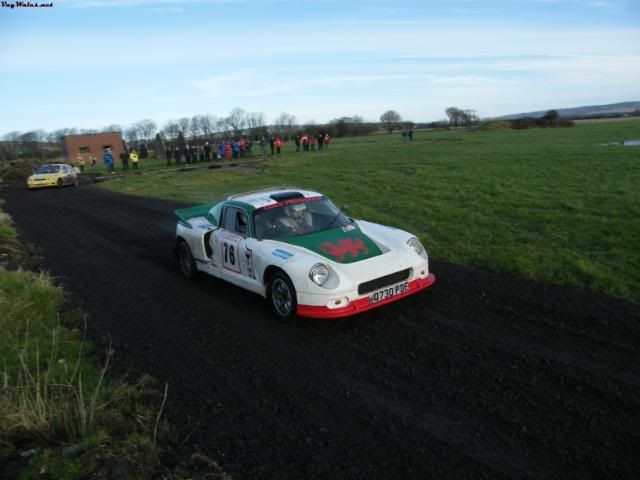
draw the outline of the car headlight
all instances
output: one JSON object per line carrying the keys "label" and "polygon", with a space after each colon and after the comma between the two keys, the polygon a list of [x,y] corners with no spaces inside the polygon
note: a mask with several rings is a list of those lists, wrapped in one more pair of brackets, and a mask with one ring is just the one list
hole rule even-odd
{"label": "car headlight", "polygon": [[312,267],[309,273],[310,279],[315,283],[320,286],[324,285],[328,279],[329,275],[329,270],[327,266],[323,264],[319,263]]}
{"label": "car headlight", "polygon": [[418,255],[422,255],[426,251],[425,250],[419,239],[415,237],[411,237],[407,242],[407,243]]}

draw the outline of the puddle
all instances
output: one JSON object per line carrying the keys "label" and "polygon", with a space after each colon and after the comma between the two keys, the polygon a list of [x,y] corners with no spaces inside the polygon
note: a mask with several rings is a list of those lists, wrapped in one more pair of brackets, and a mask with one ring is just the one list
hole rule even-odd
{"label": "puddle", "polygon": [[625,140],[621,142],[614,142],[598,144],[601,146],[610,146],[614,145],[631,146],[640,146],[640,140]]}

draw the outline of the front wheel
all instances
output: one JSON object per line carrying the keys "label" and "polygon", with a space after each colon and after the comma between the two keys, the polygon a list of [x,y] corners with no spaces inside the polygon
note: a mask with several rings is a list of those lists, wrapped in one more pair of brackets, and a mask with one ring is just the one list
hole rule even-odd
{"label": "front wheel", "polygon": [[268,294],[267,298],[273,312],[280,321],[285,322],[290,322],[296,315],[297,304],[296,293],[292,283],[288,276],[283,272],[276,272],[271,278],[269,285]]}
{"label": "front wheel", "polygon": [[197,275],[198,271],[192,254],[190,248],[187,243],[182,239],[177,246],[177,256],[179,267],[181,272],[184,277],[190,279],[194,279]]}

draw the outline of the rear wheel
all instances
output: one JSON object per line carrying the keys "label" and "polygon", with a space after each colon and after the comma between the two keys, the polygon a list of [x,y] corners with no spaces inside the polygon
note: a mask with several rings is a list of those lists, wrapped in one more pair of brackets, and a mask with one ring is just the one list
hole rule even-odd
{"label": "rear wheel", "polygon": [[283,322],[289,322],[296,317],[297,302],[295,290],[291,281],[287,275],[280,271],[273,274],[270,280],[269,285],[267,298],[273,312],[278,319]]}
{"label": "rear wheel", "polygon": [[182,239],[178,244],[177,249],[177,254],[178,264],[181,272],[184,277],[190,279],[194,279],[197,275],[198,271],[192,254],[190,248],[187,243]]}

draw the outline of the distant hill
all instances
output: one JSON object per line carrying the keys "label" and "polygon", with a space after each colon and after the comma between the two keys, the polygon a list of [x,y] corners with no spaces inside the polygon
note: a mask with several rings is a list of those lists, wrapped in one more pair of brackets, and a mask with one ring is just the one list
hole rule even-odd
{"label": "distant hill", "polygon": [[[555,109],[561,117],[576,118],[617,116],[621,116],[627,114],[633,114],[637,111],[640,111],[640,102],[636,101],[632,102],[625,102],[605,105],[589,106],[570,108],[561,108]],[[502,120],[510,120],[527,117],[539,118],[545,115],[548,110],[539,111],[506,115],[496,118]]]}

